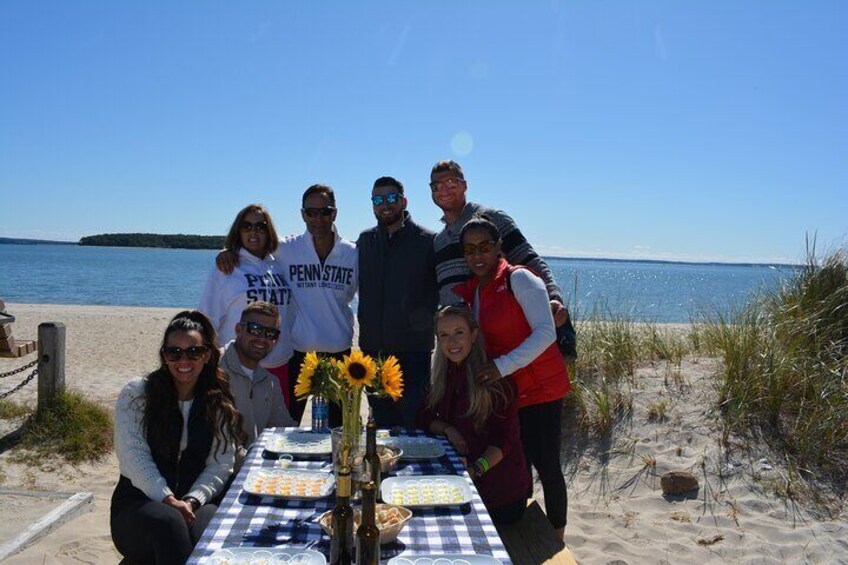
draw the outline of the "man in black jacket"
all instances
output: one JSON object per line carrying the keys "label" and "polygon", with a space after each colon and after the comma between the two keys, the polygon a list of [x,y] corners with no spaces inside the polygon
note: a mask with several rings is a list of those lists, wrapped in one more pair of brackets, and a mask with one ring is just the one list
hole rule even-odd
{"label": "man in black jacket", "polygon": [[357,241],[359,282],[359,299],[358,312],[360,349],[372,356],[397,356],[404,375],[404,394],[397,403],[389,399],[371,399],[375,420],[379,426],[396,426],[415,427],[416,417],[424,402],[430,378],[430,357],[434,343],[433,318],[438,303],[433,242],[435,234],[412,221],[406,209],[403,184],[391,177],[381,177],[374,182],[371,199],[377,226],[361,233]]}

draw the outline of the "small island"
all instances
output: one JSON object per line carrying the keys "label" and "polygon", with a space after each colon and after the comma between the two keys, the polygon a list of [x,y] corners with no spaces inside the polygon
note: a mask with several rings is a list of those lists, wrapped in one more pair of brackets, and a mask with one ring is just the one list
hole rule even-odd
{"label": "small island", "polygon": [[223,248],[225,236],[209,236],[182,234],[120,233],[113,234],[102,234],[82,237],[78,244],[82,246],[138,247],[159,248],[190,249],[219,249]]}

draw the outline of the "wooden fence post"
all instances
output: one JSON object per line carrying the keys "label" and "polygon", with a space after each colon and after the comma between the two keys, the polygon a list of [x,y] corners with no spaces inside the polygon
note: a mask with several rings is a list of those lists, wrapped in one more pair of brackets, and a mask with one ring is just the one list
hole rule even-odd
{"label": "wooden fence post", "polygon": [[37,407],[39,411],[51,404],[56,394],[65,390],[65,325],[61,323],[43,323],[38,326],[38,394]]}

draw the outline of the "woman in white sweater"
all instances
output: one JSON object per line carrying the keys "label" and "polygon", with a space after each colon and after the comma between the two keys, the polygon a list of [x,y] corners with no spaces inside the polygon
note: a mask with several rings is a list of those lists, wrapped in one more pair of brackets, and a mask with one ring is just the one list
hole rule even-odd
{"label": "woman in white sweater", "polygon": [[239,256],[238,265],[228,275],[215,268],[211,270],[202,293],[198,309],[209,317],[218,335],[222,347],[236,338],[236,325],[240,323],[242,313],[249,304],[259,301],[264,301],[276,306],[280,314],[280,335],[273,348],[261,362],[261,366],[277,377],[285,396],[288,391],[288,363],[293,354],[291,334],[291,290],[284,274],[280,272],[277,260],[274,255],[277,251],[279,238],[270,214],[261,204],[250,204],[241,210],[235,218],[226,237],[225,246]]}
{"label": "woman in white sweater", "polygon": [[115,410],[115,447],[121,475],[112,497],[110,522],[113,541],[119,552],[130,560],[160,564],[184,563],[217,508],[214,502],[220,497],[233,469],[236,446],[244,442],[245,436],[225,377],[218,368],[219,354],[214,331],[208,319],[199,311],[183,311],[170,321],[165,333],[160,351],[161,367],[145,377],[130,381],[120,393]]}

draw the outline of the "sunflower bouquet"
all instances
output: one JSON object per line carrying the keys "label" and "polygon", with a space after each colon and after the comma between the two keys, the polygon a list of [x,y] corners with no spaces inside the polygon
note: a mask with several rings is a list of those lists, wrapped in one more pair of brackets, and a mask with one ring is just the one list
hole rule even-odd
{"label": "sunflower bouquet", "polygon": [[298,398],[320,394],[339,405],[342,412],[343,431],[345,436],[358,438],[361,428],[360,410],[363,392],[372,396],[393,398],[396,402],[403,394],[403,375],[397,358],[390,356],[385,359],[375,359],[357,350],[339,360],[312,352],[306,354],[294,392]]}

